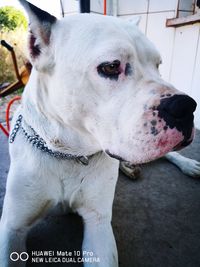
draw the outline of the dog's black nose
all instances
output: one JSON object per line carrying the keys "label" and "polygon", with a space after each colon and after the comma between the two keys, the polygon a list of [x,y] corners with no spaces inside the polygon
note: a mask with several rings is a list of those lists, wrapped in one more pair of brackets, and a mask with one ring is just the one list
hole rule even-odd
{"label": "dog's black nose", "polygon": [[174,96],[162,100],[161,103],[160,107],[165,110],[165,111],[176,119],[183,119],[189,115],[191,115],[195,110],[197,105],[195,101],[190,97],[186,95],[174,95]]}
{"label": "dog's black nose", "polygon": [[158,116],[164,119],[166,123],[170,128],[174,128],[175,127],[180,131],[181,131],[186,139],[190,138],[193,126],[193,120],[194,118],[193,113],[195,110],[197,105],[195,101],[190,97],[186,95],[174,95],[174,96],[167,98],[161,99],[160,105],[157,107],[158,111]]}

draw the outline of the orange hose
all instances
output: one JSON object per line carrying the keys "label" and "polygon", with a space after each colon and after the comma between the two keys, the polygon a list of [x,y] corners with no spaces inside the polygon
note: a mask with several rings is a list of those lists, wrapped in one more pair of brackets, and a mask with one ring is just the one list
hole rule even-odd
{"label": "orange hose", "polygon": [[9,137],[9,133],[6,129],[6,127],[5,129],[1,123],[0,124],[0,128],[7,137]]}
{"label": "orange hose", "polygon": [[104,15],[108,14],[107,13],[107,0],[104,0]]}
{"label": "orange hose", "polygon": [[9,102],[7,106],[6,113],[6,118],[7,132],[11,131],[10,130],[10,124],[9,120],[10,116],[10,109],[12,105],[15,101],[17,101],[21,99],[21,96],[17,96],[15,97],[9,101]]}

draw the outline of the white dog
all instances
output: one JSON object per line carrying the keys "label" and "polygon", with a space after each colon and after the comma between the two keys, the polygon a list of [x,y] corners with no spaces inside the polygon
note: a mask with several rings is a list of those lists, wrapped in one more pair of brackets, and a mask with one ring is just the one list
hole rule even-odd
{"label": "white dog", "polygon": [[[33,69],[30,78],[23,95],[22,104],[15,115],[10,136],[10,151],[11,161],[0,227],[0,267],[25,266],[23,261],[12,262],[9,257],[13,251],[20,253],[25,251],[25,241],[28,230],[51,209],[55,207],[58,203],[62,203],[64,208],[72,210],[82,216],[84,223],[84,231],[83,250],[92,252],[101,260],[92,264],[96,267],[118,267],[118,259],[116,246],[111,225],[112,207],[118,173],[119,163],[118,159],[123,159],[134,164],[146,162],[157,158],[172,150],[188,145],[193,140],[193,113],[196,107],[195,101],[161,79],[158,69],[161,59],[154,47],[138,29],[134,24],[112,17],[97,15],[79,14],[59,20],[25,1],[21,0],[29,14],[30,20],[29,51]],[[89,267],[91,263],[84,262],[84,266]]]}

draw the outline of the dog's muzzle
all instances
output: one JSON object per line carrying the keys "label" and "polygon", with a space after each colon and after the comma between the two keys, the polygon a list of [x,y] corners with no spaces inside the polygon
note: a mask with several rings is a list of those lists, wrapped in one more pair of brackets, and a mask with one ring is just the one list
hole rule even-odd
{"label": "dog's muzzle", "polygon": [[193,122],[194,118],[193,112],[195,111],[197,105],[195,101],[190,97],[186,95],[174,95],[174,96],[167,98],[161,99],[160,105],[157,108],[158,112],[158,116],[164,120],[169,128],[175,128],[183,134],[184,138],[184,140],[179,144],[175,147],[175,150],[179,149],[188,145],[191,143],[193,138],[194,124]]}

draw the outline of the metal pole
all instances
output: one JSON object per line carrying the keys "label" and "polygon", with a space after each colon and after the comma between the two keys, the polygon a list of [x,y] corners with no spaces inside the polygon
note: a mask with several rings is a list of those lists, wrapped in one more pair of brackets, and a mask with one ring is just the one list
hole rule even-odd
{"label": "metal pole", "polygon": [[118,0],[112,0],[112,14],[113,16],[117,16],[118,14]]}

